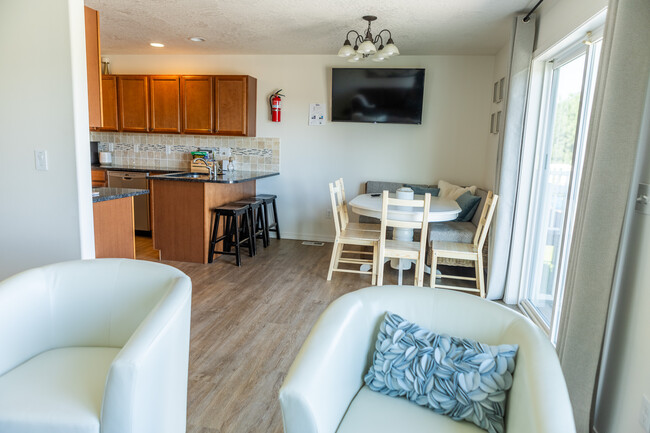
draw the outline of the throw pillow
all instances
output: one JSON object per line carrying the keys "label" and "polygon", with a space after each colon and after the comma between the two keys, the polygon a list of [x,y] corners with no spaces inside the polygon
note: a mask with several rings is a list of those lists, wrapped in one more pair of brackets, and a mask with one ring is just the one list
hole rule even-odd
{"label": "throw pillow", "polygon": [[476,190],[476,186],[464,187],[458,186],[447,182],[441,179],[438,183],[438,187],[440,190],[439,196],[444,198],[448,198],[454,200],[467,191],[474,195]]}
{"label": "throw pillow", "polygon": [[460,196],[456,200],[462,211],[457,215],[456,221],[462,222],[466,222],[471,220],[475,213],[480,203],[481,197],[472,195],[469,191],[467,191]]}
{"label": "throw pillow", "polygon": [[490,346],[470,339],[452,337],[442,334],[435,334],[388,311],[381,325],[375,347],[373,363],[364,379],[371,390],[390,396],[404,396],[410,401],[429,408],[440,414],[446,415],[457,421],[466,420],[491,433],[503,433],[506,402],[506,392],[512,385],[517,345]]}
{"label": "throw pillow", "polygon": [[414,194],[419,195],[423,195],[427,193],[430,193],[432,197],[434,196],[438,196],[440,190],[439,188],[431,187],[425,187],[407,184],[405,184],[402,186],[411,188],[414,192]]}

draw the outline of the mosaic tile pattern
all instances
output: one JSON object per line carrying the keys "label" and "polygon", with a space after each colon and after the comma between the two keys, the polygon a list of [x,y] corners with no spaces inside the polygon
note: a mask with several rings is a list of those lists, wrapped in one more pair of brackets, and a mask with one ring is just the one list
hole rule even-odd
{"label": "mosaic tile pattern", "polygon": [[226,137],[187,135],[157,134],[147,134],[91,131],[90,136],[91,141],[99,141],[99,151],[111,151],[113,163],[117,165],[133,165],[140,166],[144,165],[157,168],[189,170],[191,158],[190,152],[195,151],[199,148],[229,148],[237,169],[244,171],[260,171],[279,172],[280,160],[280,138],[248,137]]}

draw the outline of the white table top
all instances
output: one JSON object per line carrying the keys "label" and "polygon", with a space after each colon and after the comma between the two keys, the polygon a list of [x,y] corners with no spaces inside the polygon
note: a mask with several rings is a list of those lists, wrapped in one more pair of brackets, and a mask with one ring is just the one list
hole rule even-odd
{"label": "white table top", "polygon": [[[456,201],[451,199],[436,197],[431,197],[430,210],[428,220],[429,222],[446,221],[454,220],[461,210]],[[370,194],[363,194],[356,197],[349,202],[352,211],[360,215],[381,219],[382,203],[382,199],[380,195],[374,197]],[[388,211],[388,215],[390,219],[405,221],[422,221],[422,213],[421,208],[415,208],[400,206],[389,206]],[[424,199],[422,195],[416,195],[415,198],[420,199]],[[390,194],[392,198],[396,194]]]}

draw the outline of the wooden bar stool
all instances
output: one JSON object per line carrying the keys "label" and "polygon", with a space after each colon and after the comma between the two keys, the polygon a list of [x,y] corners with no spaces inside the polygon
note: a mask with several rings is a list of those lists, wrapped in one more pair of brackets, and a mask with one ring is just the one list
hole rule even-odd
{"label": "wooden bar stool", "polygon": [[[215,254],[236,255],[236,265],[241,267],[241,255],[240,250],[241,246],[247,247],[249,251],[249,256],[252,257],[254,253],[254,244],[251,238],[251,232],[249,216],[249,204],[244,204],[230,203],[211,210],[214,215],[214,220],[211,237],[208,263],[212,263]],[[224,234],[218,237],[218,230],[222,216],[224,219]],[[216,251],[217,244],[223,241],[222,251]],[[230,252],[234,245],[235,252]]]}
{"label": "wooden bar stool", "polygon": [[[277,210],[276,201],[277,196],[272,194],[259,194],[254,197],[264,201],[263,208],[265,224],[266,231],[267,245],[269,241],[270,243],[269,232],[274,231],[276,234],[277,239],[281,239],[278,218]],[[273,223],[270,223],[269,219],[268,208],[269,203],[272,205],[273,213]]]}
{"label": "wooden bar stool", "polygon": [[255,197],[250,197],[236,201],[231,204],[241,204],[249,206],[249,214],[250,228],[253,238],[253,249],[254,247],[253,255],[257,254],[257,250],[256,239],[262,239],[263,245],[266,249],[268,245],[268,233],[266,230],[266,221],[263,210],[264,202],[263,200]]}

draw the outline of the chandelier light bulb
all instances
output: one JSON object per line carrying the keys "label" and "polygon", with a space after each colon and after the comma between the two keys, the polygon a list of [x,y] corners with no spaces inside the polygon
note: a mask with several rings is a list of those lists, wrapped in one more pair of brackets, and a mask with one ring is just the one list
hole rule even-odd
{"label": "chandelier light bulb", "polygon": [[396,45],[393,42],[391,38],[383,51],[386,56],[396,56],[400,54],[400,53]]}
{"label": "chandelier light bulb", "polygon": [[344,44],[339,51],[338,54],[339,57],[348,57],[353,56],[355,55],[355,51],[352,47],[349,40],[346,40]]}
{"label": "chandelier light bulb", "polygon": [[363,54],[372,54],[376,53],[377,50],[373,42],[369,40],[366,40],[359,46],[358,53]]}

